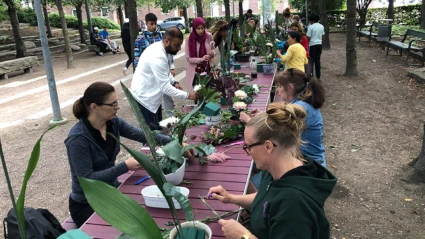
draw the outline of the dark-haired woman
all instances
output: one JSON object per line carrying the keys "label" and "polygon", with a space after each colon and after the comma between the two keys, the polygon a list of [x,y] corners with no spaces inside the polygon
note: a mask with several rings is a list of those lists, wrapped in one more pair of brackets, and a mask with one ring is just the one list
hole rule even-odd
{"label": "dark-haired woman", "polygon": [[289,69],[293,68],[298,69],[304,72],[305,71],[305,67],[308,63],[308,61],[305,48],[300,44],[301,40],[301,36],[299,32],[290,31],[292,32],[288,32],[288,38],[287,42],[289,45],[289,47],[286,53],[286,55],[282,55],[280,51],[281,50],[277,50],[277,54],[280,58],[281,59],[281,63],[284,64],[285,62],[285,69]]}
{"label": "dark-haired woman", "polygon": [[294,104],[272,103],[267,106],[266,112],[255,115],[247,124],[245,128],[243,149],[250,155],[259,169],[263,170],[261,184],[257,193],[238,195],[228,192],[221,186],[211,187],[208,193],[213,198],[225,203],[235,204],[250,211],[250,231],[235,220],[219,220],[224,235],[226,239],[317,239],[330,238],[330,227],[324,211],[324,203],[331,193],[337,181],[334,175],[316,161],[304,158],[298,151],[301,144],[306,112],[301,106]]}
{"label": "dark-haired woman", "polygon": [[[316,79],[308,79],[305,73],[296,69],[289,69],[276,74],[275,81],[277,84],[277,92],[285,103],[296,104],[301,106],[306,110],[305,127],[303,131],[302,130],[301,138],[303,142],[300,149],[302,154],[305,158],[313,159],[326,168],[325,151],[323,143],[323,133],[324,125],[320,109],[323,105],[325,101],[324,89],[320,82]],[[251,118],[246,114],[241,112],[241,122],[248,122]],[[252,182],[258,187],[259,184],[254,175]],[[254,109],[250,114],[255,115],[259,111]]]}
{"label": "dark-haired woman", "polygon": [[[92,215],[94,211],[87,202],[77,177],[81,177],[102,181],[110,185],[117,187],[119,186],[118,177],[130,170],[134,171],[141,168],[138,162],[133,158],[128,159],[117,164],[115,162],[120,149],[119,143],[106,133],[111,133],[118,138],[123,137],[137,141],[143,144],[147,142],[144,134],[141,129],[133,126],[116,115],[120,107],[118,101],[118,97],[113,86],[104,82],[95,82],[86,89],[83,96],[74,103],[73,108],[73,114],[79,121],[72,127],[65,142],[72,178],[72,190],[69,199],[69,208],[71,216],[75,224],[79,227]],[[157,138],[158,143],[165,144],[171,140],[166,136],[158,135]]]}

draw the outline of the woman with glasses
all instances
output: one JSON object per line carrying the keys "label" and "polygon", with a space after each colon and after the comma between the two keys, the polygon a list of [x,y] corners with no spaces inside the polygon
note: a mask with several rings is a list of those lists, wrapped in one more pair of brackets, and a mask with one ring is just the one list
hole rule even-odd
{"label": "woman with glasses", "polygon": [[[72,190],[69,199],[69,208],[71,216],[75,224],[79,227],[92,215],[94,211],[87,202],[77,177],[82,177],[94,180],[99,180],[116,187],[120,185],[116,178],[128,171],[135,171],[141,169],[139,163],[133,158],[115,164],[117,156],[120,151],[120,144],[111,136],[106,133],[111,133],[119,140],[121,136],[144,144],[147,143],[145,136],[141,129],[133,126],[116,115],[120,107],[118,101],[118,97],[113,86],[104,82],[95,82],[86,89],[83,96],[74,103],[73,108],[73,114],[79,120],[71,129],[65,142],[72,178]],[[165,144],[171,140],[167,136],[159,135],[157,137],[158,143]]]}
{"label": "woman with glasses", "polygon": [[250,211],[250,231],[235,220],[219,220],[224,236],[228,239],[258,239],[266,239],[305,238],[316,239],[329,238],[330,233],[329,223],[324,212],[324,202],[331,193],[337,180],[329,171],[314,160],[303,158],[299,150],[302,141],[301,134],[305,125],[304,120],[307,112],[300,106],[295,104],[273,103],[267,107],[266,112],[256,114],[247,124],[244,132],[245,142],[243,147],[247,154],[251,155],[258,168],[263,170],[262,181],[258,192],[246,195],[235,195],[228,192],[221,186],[210,188],[209,193],[211,197],[225,203],[233,203]]}

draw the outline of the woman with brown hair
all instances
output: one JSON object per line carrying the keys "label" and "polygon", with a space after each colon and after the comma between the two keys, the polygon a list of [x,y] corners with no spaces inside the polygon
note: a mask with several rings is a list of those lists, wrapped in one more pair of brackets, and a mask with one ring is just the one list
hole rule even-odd
{"label": "woman with brown hair", "polygon": [[[71,216],[75,224],[79,227],[93,214],[93,210],[88,203],[78,180],[79,177],[102,181],[117,188],[120,184],[117,180],[118,176],[122,175],[130,170],[135,171],[141,168],[139,164],[134,158],[130,158],[117,164],[115,162],[120,151],[120,143],[107,133],[113,134],[119,140],[121,136],[145,144],[147,141],[142,130],[129,124],[117,115],[119,108],[118,97],[113,86],[104,82],[95,82],[86,89],[83,96],[74,103],[73,108],[73,114],[79,121],[72,127],[65,142],[72,179],[72,190],[69,199],[69,208]],[[162,135],[157,135],[157,140],[159,144],[165,144],[171,141],[169,137]]]}
{"label": "woman with brown hair", "polygon": [[267,106],[266,112],[257,114],[247,123],[244,133],[245,141],[243,148],[252,158],[259,169],[263,170],[261,184],[257,193],[242,195],[235,195],[228,192],[221,186],[211,187],[208,193],[213,198],[225,203],[232,203],[251,211],[250,231],[235,220],[219,220],[224,236],[228,239],[271,239],[304,238],[316,239],[329,238],[330,234],[330,227],[324,211],[324,203],[331,193],[337,181],[336,177],[325,168],[315,161],[310,159],[304,159],[299,152],[299,148],[302,142],[301,134],[304,128],[304,119],[307,115],[303,107],[295,104],[273,103]]}
{"label": "woman with brown hair", "polygon": [[[289,69],[276,74],[275,81],[277,84],[277,94],[281,97],[283,101],[289,104],[294,104],[302,106],[305,110],[307,115],[305,121],[305,127],[301,134],[301,138],[303,142],[300,149],[304,158],[308,158],[316,161],[326,168],[325,151],[323,140],[323,133],[324,125],[320,109],[323,105],[325,101],[325,94],[324,89],[318,79],[309,79],[304,72],[296,69]],[[242,112],[241,117],[241,122],[247,122],[251,119],[248,115]],[[258,110],[252,110],[251,115],[258,113]],[[253,180],[254,184],[259,184],[257,183]]]}
{"label": "woman with brown hair", "polygon": [[279,26],[280,31],[281,29],[280,36],[280,40],[286,41],[288,34],[289,30],[290,32],[290,28],[291,24],[296,20],[294,20],[289,7],[288,7],[283,10],[283,22],[282,26]]}

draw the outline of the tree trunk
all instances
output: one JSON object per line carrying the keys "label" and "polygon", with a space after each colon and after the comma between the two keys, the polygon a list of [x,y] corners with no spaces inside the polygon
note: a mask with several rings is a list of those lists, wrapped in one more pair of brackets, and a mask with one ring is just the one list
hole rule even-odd
{"label": "tree trunk", "polygon": [[42,3],[42,5],[44,17],[46,29],[47,37],[51,38],[52,37],[53,37],[51,30],[50,22],[48,17],[47,4],[47,0],[43,0]]}
{"label": "tree trunk", "polygon": [[13,2],[13,0],[4,0],[8,8],[8,14],[10,19],[11,27],[12,25],[13,36],[15,41],[16,51],[16,58],[21,58],[26,56],[26,49],[23,40],[21,36],[19,22],[17,15],[15,6]]}
{"label": "tree trunk", "polygon": [[72,51],[70,45],[66,21],[61,0],[55,0],[56,6],[58,10],[60,16],[62,29],[65,44],[65,48],[67,59],[67,69],[73,68],[74,67],[73,62],[73,58]]}
{"label": "tree trunk", "polygon": [[403,180],[410,183],[416,183],[425,182],[425,123],[424,125],[424,132],[421,151],[419,155],[411,162],[409,164],[410,168],[406,171],[402,179]]}
{"label": "tree trunk", "polygon": [[425,29],[425,4],[422,4],[421,9],[421,18],[420,27],[421,29]]}
{"label": "tree trunk", "polygon": [[124,22],[124,17],[121,4],[120,4],[117,9],[119,17],[120,22],[120,26],[122,30]]}
{"label": "tree trunk", "polygon": [[[126,13],[128,18],[129,18],[130,33],[131,53],[133,57],[134,55],[134,46],[135,40],[137,37],[139,33],[139,30],[137,20],[138,22],[137,13],[137,5],[136,0],[129,0],[127,1],[126,10],[127,10]],[[133,63],[133,71],[135,70],[134,65]]]}
{"label": "tree trunk", "polygon": [[387,18],[390,19],[394,19],[394,0],[389,0],[389,2],[387,14]]}
{"label": "tree trunk", "polygon": [[196,0],[196,7],[197,13],[197,17],[203,17],[202,1],[203,0]]}
{"label": "tree trunk", "polygon": [[310,7],[310,11],[311,13],[315,12],[315,13],[319,12],[317,10],[317,4],[316,0],[311,0]]}
{"label": "tree trunk", "polygon": [[239,26],[242,26],[242,24],[245,19],[244,20],[243,5],[243,0],[242,1],[240,0],[238,1],[239,15]]}
{"label": "tree trunk", "polygon": [[80,38],[80,42],[84,44],[88,44],[86,42],[86,38],[83,24],[82,13],[82,4],[83,4],[82,2],[77,5],[75,5],[77,14],[78,23],[78,27]]}
{"label": "tree trunk", "polygon": [[347,20],[346,43],[346,70],[344,75],[347,76],[358,76],[357,65],[356,40],[356,0],[347,0]]}
{"label": "tree trunk", "polygon": [[324,26],[325,32],[324,38],[322,44],[323,49],[330,49],[331,47],[330,42],[329,31],[329,27],[327,13],[325,6],[325,0],[319,0],[319,7],[320,17],[321,15],[320,23]]}
{"label": "tree trunk", "polygon": [[186,28],[185,29],[185,33],[189,33],[190,31],[189,23],[188,14],[187,8],[185,5],[183,8],[183,16],[185,20],[185,24]]}
{"label": "tree trunk", "polygon": [[230,15],[230,0],[224,0],[223,2],[225,10],[225,18],[228,23],[230,23],[231,20]]}

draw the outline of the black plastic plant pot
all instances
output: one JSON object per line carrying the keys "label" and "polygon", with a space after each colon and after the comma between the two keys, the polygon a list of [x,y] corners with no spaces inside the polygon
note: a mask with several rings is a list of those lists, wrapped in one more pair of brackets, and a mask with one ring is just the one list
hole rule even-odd
{"label": "black plastic plant pot", "polygon": [[248,54],[236,54],[237,61],[240,62],[249,62],[250,58],[250,55]]}

